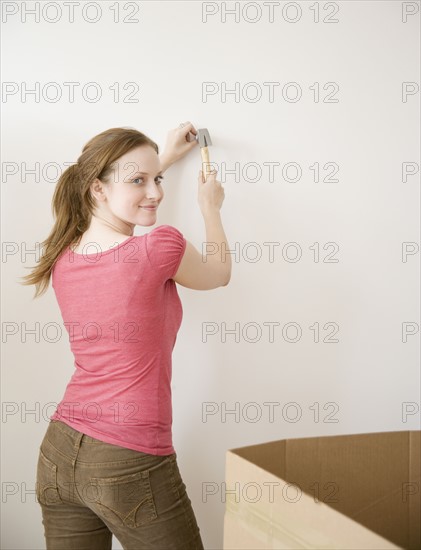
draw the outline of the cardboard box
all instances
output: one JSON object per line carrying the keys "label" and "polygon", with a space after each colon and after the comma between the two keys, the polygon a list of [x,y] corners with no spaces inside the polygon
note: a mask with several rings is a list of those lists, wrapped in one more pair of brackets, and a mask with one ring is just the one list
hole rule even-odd
{"label": "cardboard box", "polygon": [[421,550],[420,478],[421,474],[420,451],[421,431],[401,431],[280,440],[228,450],[226,454],[226,467],[225,486],[222,491],[226,498],[224,522],[224,550],[235,549],[247,550],[270,549],[383,549]]}

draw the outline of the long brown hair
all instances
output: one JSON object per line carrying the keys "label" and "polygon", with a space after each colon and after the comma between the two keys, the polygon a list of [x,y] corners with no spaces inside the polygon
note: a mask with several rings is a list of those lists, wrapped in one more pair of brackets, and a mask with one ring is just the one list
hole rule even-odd
{"label": "long brown hair", "polygon": [[56,220],[48,238],[41,243],[44,252],[36,266],[31,273],[23,277],[23,285],[36,285],[36,290],[34,298],[41,296],[48,288],[51,272],[55,262],[65,248],[75,242],[79,241],[84,233],[89,227],[95,204],[90,191],[91,184],[97,178],[106,184],[114,168],[113,163],[120,157],[132,149],[142,145],[150,145],[159,155],[159,149],[156,143],[144,134],[133,128],[122,127],[109,129],[95,136],[86,143],[76,163],[68,167],[62,174],[57,183],[52,200],[52,210]]}

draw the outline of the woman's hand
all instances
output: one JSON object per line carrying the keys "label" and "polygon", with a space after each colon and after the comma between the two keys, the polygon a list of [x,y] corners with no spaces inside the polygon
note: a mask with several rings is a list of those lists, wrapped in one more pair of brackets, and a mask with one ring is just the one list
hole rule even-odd
{"label": "woman's hand", "polygon": [[217,171],[213,168],[207,176],[206,180],[203,182],[204,175],[201,169],[199,172],[198,181],[198,200],[201,211],[204,216],[210,213],[217,212],[221,209],[225,197],[225,193],[220,181],[216,179]]}
{"label": "woman's hand", "polygon": [[[190,131],[195,137],[197,135],[197,131],[189,121],[185,122],[183,127],[178,127],[169,131],[167,135],[167,141],[162,156],[167,164],[168,165],[172,164],[180,159],[198,144],[197,140],[189,136]],[[191,138],[191,141],[187,140]]]}

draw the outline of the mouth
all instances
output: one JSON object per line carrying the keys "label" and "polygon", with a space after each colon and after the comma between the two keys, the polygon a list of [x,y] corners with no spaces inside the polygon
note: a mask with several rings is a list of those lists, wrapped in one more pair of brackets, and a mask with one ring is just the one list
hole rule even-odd
{"label": "mouth", "polygon": [[157,209],[156,205],[155,207],[144,206],[140,206],[138,207],[149,211],[153,211],[157,210]]}

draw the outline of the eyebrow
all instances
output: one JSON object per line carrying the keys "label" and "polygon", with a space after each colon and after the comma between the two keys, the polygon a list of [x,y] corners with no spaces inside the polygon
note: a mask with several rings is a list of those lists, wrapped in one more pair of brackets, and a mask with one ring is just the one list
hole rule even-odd
{"label": "eyebrow", "polygon": [[[138,172],[135,172],[135,174],[137,174],[150,175],[146,172],[140,171],[136,171]],[[158,176],[163,174],[163,171],[162,170],[156,174]]]}

